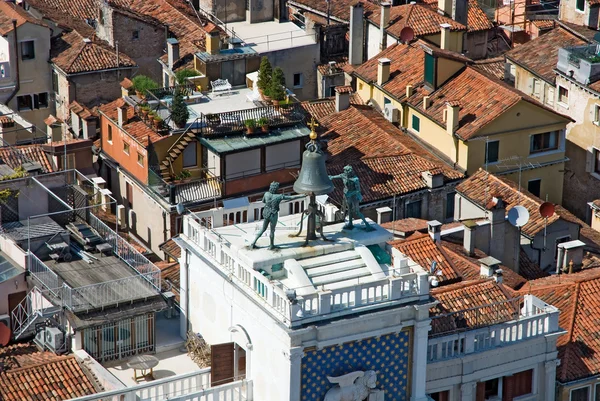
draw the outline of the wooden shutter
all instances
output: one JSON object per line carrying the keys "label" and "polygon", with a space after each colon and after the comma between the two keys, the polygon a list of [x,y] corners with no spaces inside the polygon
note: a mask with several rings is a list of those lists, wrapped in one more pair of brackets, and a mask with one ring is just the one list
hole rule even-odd
{"label": "wooden shutter", "polygon": [[514,384],[513,397],[517,397],[533,393],[532,392],[533,370],[531,369],[526,371],[520,372],[512,376]]}
{"label": "wooden shutter", "polygon": [[515,376],[505,376],[504,378],[503,376],[503,380],[502,391],[503,389],[502,397],[502,401],[512,401],[514,397],[515,389]]}
{"label": "wooden shutter", "polygon": [[130,208],[133,207],[133,190],[132,185],[128,182],[126,182],[126,197]]}
{"label": "wooden shutter", "polygon": [[211,386],[215,386],[228,383],[233,382],[234,378],[234,343],[215,344],[211,346]]}
{"label": "wooden shutter", "polygon": [[485,401],[485,383],[483,382],[479,382],[478,384],[477,382],[476,393],[476,401]]}

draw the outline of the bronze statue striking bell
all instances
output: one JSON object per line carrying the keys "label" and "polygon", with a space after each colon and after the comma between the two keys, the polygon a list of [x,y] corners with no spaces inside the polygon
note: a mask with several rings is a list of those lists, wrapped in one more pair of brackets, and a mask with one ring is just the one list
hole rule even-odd
{"label": "bronze statue striking bell", "polygon": [[293,188],[296,193],[303,194],[307,194],[322,195],[330,193],[334,190],[334,186],[328,175],[325,164],[325,160],[326,156],[315,142],[310,142],[303,153],[301,170],[297,179],[294,184]]}

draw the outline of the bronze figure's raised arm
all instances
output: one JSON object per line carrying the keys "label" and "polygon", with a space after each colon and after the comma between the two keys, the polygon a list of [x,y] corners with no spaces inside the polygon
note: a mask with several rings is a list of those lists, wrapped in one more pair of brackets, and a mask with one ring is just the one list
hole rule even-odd
{"label": "bronze figure's raised arm", "polygon": [[347,165],[341,174],[328,177],[332,180],[337,179],[342,179],[344,186],[344,201],[348,217],[348,222],[344,227],[344,229],[354,229],[353,220],[355,218],[359,218],[363,221],[365,231],[373,231],[374,229],[366,220],[364,216],[360,211],[360,203],[362,200],[362,194],[361,194],[359,178],[355,174],[351,166]]}

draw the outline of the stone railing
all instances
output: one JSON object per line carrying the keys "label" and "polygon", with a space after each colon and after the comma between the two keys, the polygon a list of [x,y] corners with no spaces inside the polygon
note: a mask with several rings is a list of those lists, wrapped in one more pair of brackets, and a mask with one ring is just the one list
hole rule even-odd
{"label": "stone railing", "polygon": [[545,335],[558,332],[560,329],[558,323],[559,310],[545,303],[532,295],[527,295],[523,298],[524,306],[514,319],[496,324],[491,324],[485,328],[483,324],[476,329],[456,332],[429,339],[428,343],[427,362],[432,363],[507,345]]}
{"label": "stone railing", "polygon": [[[289,300],[290,291],[281,282],[267,278],[260,272],[239,262],[230,251],[229,242],[215,231],[206,227],[207,221],[201,222],[195,220],[201,217],[201,213],[185,216],[182,237],[190,242],[203,252],[205,256],[212,260],[213,265],[229,277],[246,294],[264,306],[276,318],[291,327],[317,320],[323,316],[335,312],[346,311],[350,313],[354,309],[377,303],[387,302],[404,303],[411,302],[422,296],[427,296],[429,291],[428,276],[426,272],[415,273],[408,271],[404,273],[395,272],[378,280],[361,281],[357,279],[356,284],[333,290],[316,290],[311,294],[295,296],[293,300]],[[222,216],[222,214],[208,216],[214,225],[215,219]],[[246,215],[251,216],[252,209]],[[258,206],[255,210],[260,213]]]}

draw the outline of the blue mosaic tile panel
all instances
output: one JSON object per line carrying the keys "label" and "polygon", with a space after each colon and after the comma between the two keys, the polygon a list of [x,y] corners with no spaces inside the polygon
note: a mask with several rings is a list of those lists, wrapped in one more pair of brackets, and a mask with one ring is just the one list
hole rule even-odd
{"label": "blue mosaic tile panel", "polygon": [[402,332],[346,343],[339,346],[326,347],[320,350],[307,350],[302,360],[301,379],[301,401],[322,401],[327,391],[334,386],[327,380],[327,376],[335,377],[356,371],[376,370],[377,374],[377,388],[385,391],[385,401],[409,401],[409,368],[411,361],[411,330],[403,330]]}

